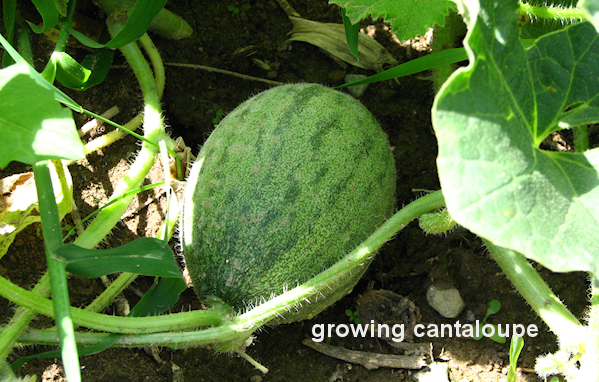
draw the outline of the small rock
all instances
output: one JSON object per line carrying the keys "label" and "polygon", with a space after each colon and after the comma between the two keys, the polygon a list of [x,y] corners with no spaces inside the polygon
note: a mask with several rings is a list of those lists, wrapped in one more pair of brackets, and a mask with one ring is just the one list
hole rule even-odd
{"label": "small rock", "polygon": [[466,313],[466,321],[470,323],[471,323],[475,322],[476,318],[474,312],[473,312],[470,310],[469,309]]}
{"label": "small rock", "polygon": [[446,283],[442,283],[438,284],[434,284],[429,287],[426,297],[429,304],[435,310],[442,316],[446,318],[455,318],[461,313],[465,306],[465,303],[461,297],[459,291],[452,286]]}
{"label": "small rock", "polygon": [[[350,86],[346,88],[352,95],[354,98],[358,98],[362,95],[363,95],[367,88],[369,84],[364,84],[362,85]],[[367,76],[358,74],[347,74],[344,78],[344,83],[348,83],[356,81],[363,79],[368,77]]]}
{"label": "small rock", "polygon": [[250,378],[250,382],[262,382],[263,380],[263,378],[259,375],[255,375]]}
{"label": "small rock", "polygon": [[424,369],[420,371],[414,372],[411,377],[414,381],[421,382],[449,382],[448,373],[449,368],[447,363],[443,362],[433,362]]}

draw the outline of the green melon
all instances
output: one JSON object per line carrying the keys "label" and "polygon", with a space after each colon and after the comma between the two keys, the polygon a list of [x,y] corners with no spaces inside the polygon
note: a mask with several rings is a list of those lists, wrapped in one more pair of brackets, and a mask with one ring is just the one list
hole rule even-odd
{"label": "green melon", "polygon": [[[204,144],[192,169],[185,193],[181,229],[183,252],[196,293],[205,302],[220,299],[238,312],[257,305],[306,281],[341,259],[378,228],[393,213],[396,176],[394,161],[388,140],[371,114],[360,102],[341,92],[317,84],[294,84],[276,87],[258,94],[240,105],[223,119]],[[342,283],[340,291],[331,290],[332,299],[318,309],[295,319],[310,317],[352,289],[366,267],[363,266],[352,279]]]}

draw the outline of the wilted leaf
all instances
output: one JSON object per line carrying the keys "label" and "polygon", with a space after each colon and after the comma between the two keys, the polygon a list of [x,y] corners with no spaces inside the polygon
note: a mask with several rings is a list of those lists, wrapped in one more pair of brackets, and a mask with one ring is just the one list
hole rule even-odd
{"label": "wilted leaf", "polygon": [[[33,173],[16,174],[2,179],[0,179],[0,259],[5,254],[17,235],[21,231],[31,224],[41,221],[38,211],[37,195]],[[66,183],[66,188],[62,189],[54,166],[50,166],[51,174],[56,200],[59,210],[59,216],[61,220],[72,208],[72,180],[66,166],[63,166]]]}

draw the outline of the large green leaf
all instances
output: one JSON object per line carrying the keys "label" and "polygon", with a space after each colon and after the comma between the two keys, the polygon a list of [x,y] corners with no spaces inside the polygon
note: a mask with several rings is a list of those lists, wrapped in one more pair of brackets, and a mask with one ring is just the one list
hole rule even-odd
{"label": "large green leaf", "polygon": [[371,16],[375,19],[383,16],[385,21],[391,24],[394,32],[401,41],[403,41],[414,38],[418,35],[424,35],[427,29],[431,27],[435,24],[444,25],[445,17],[448,13],[449,8],[455,9],[455,5],[452,0],[422,0],[418,1],[410,0],[329,0],[329,3],[336,4],[345,9],[345,14],[353,24],[357,24],[362,19]]}
{"label": "large green leaf", "polygon": [[47,159],[63,159],[74,160],[84,157],[83,145],[80,139],[70,110],[62,107],[54,98],[54,93],[46,87],[41,86],[31,75],[31,69],[28,64],[21,62],[0,70],[0,137],[4,143],[0,145],[0,168],[4,168],[12,160],[30,164]]}
{"label": "large green leaf", "polygon": [[525,50],[518,38],[518,3],[514,0],[462,0],[459,5],[469,27],[469,32],[465,41],[470,58],[470,66],[457,71],[440,91],[433,107],[433,123],[439,144],[438,171],[448,210],[457,222],[498,245],[515,250],[555,271],[591,270],[596,273],[599,257],[599,181],[597,174],[599,151],[593,150],[582,153],[554,152],[541,149],[540,144],[551,132],[580,123],[595,123],[599,121],[599,42],[594,28],[588,23],[581,23],[547,35]]}
{"label": "large green leaf", "polygon": [[37,85],[44,88],[52,91],[54,99],[74,110],[78,112],[82,112],[85,110],[62,91],[49,82],[39,73],[32,67],[28,63],[10,44],[0,33],[0,43],[5,50],[15,62],[19,64],[21,69],[24,73],[26,68],[27,75],[37,83]]}

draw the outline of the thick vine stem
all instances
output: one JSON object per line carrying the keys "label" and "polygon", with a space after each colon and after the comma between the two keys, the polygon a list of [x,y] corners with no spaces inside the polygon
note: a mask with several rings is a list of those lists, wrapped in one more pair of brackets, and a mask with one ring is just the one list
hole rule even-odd
{"label": "thick vine stem", "polygon": [[[220,325],[225,318],[220,312],[209,310],[199,310],[159,316],[137,317],[124,317],[101,314],[68,306],[74,324],[93,329],[114,333],[150,333],[187,329],[202,326]],[[49,317],[55,317],[56,314],[51,301],[13,284],[5,278],[0,276],[0,295],[16,304]]]}
{"label": "thick vine stem", "polygon": [[501,247],[496,246],[487,240],[482,239],[492,257],[525,300],[558,338],[562,346],[568,346],[577,347],[586,341],[587,332],[580,322],[565,306],[553,292],[524,256],[514,251]]}
{"label": "thick vine stem", "polygon": [[[460,15],[456,12],[450,9],[449,12],[445,18],[445,23],[443,26],[435,25],[433,29],[432,50],[434,53],[445,49],[455,48],[457,43],[460,42],[466,31],[466,27]],[[455,70],[458,64],[454,64],[444,65],[433,69],[433,86],[435,93],[438,93],[441,87]]]}
{"label": "thick vine stem", "polygon": [[[130,64],[140,84],[144,98],[144,137],[151,141],[156,142],[163,140],[171,141],[164,131],[161,114],[160,100],[152,71],[136,43],[131,43],[121,48],[122,53]],[[82,235],[77,238],[75,244],[85,248],[94,248],[112,229],[131,202],[134,196],[133,195],[117,202],[102,211],[88,227]],[[157,147],[144,142],[138,155],[125,177],[111,196],[111,200],[127,192],[139,187],[153,164],[157,151]]]}
{"label": "thick vine stem", "polygon": [[156,85],[159,99],[161,99],[164,91],[165,85],[165,71],[164,64],[158,51],[152,40],[150,38],[146,32],[139,40],[139,42],[148,56],[152,64],[154,75]]}
{"label": "thick vine stem", "polygon": [[[16,340],[36,314],[34,311],[20,307],[15,312],[15,314],[0,335],[0,363],[6,359],[12,350],[12,346]],[[46,272],[31,292],[41,297],[45,298],[50,295],[50,287],[49,274]]]}
{"label": "thick vine stem", "polygon": [[[133,334],[119,338],[115,344],[122,346],[143,346],[153,344],[160,346],[181,347],[222,343],[235,344],[242,344],[261,326],[285,314],[299,303],[308,301],[327,291],[331,283],[358,269],[384,244],[409,223],[424,213],[443,207],[445,203],[440,190],[409,203],[389,219],[367,239],[342,259],[307,282],[272,299],[243,314],[232,319],[223,321],[220,326],[197,331],[142,334]],[[47,331],[32,330],[24,334],[19,340],[25,343],[36,342],[36,343],[53,344],[57,334]],[[95,345],[105,339],[105,334],[87,333],[77,333],[78,344]],[[185,321],[182,316],[193,317],[194,312],[170,314],[179,318],[178,324],[183,325]],[[129,323],[133,318],[112,317],[120,325],[127,323],[127,327],[133,327]],[[151,317],[155,329],[166,316]],[[233,346],[222,344],[221,349],[238,350]],[[216,312],[222,319],[224,312]],[[19,298],[31,298],[27,292],[25,297]]]}

